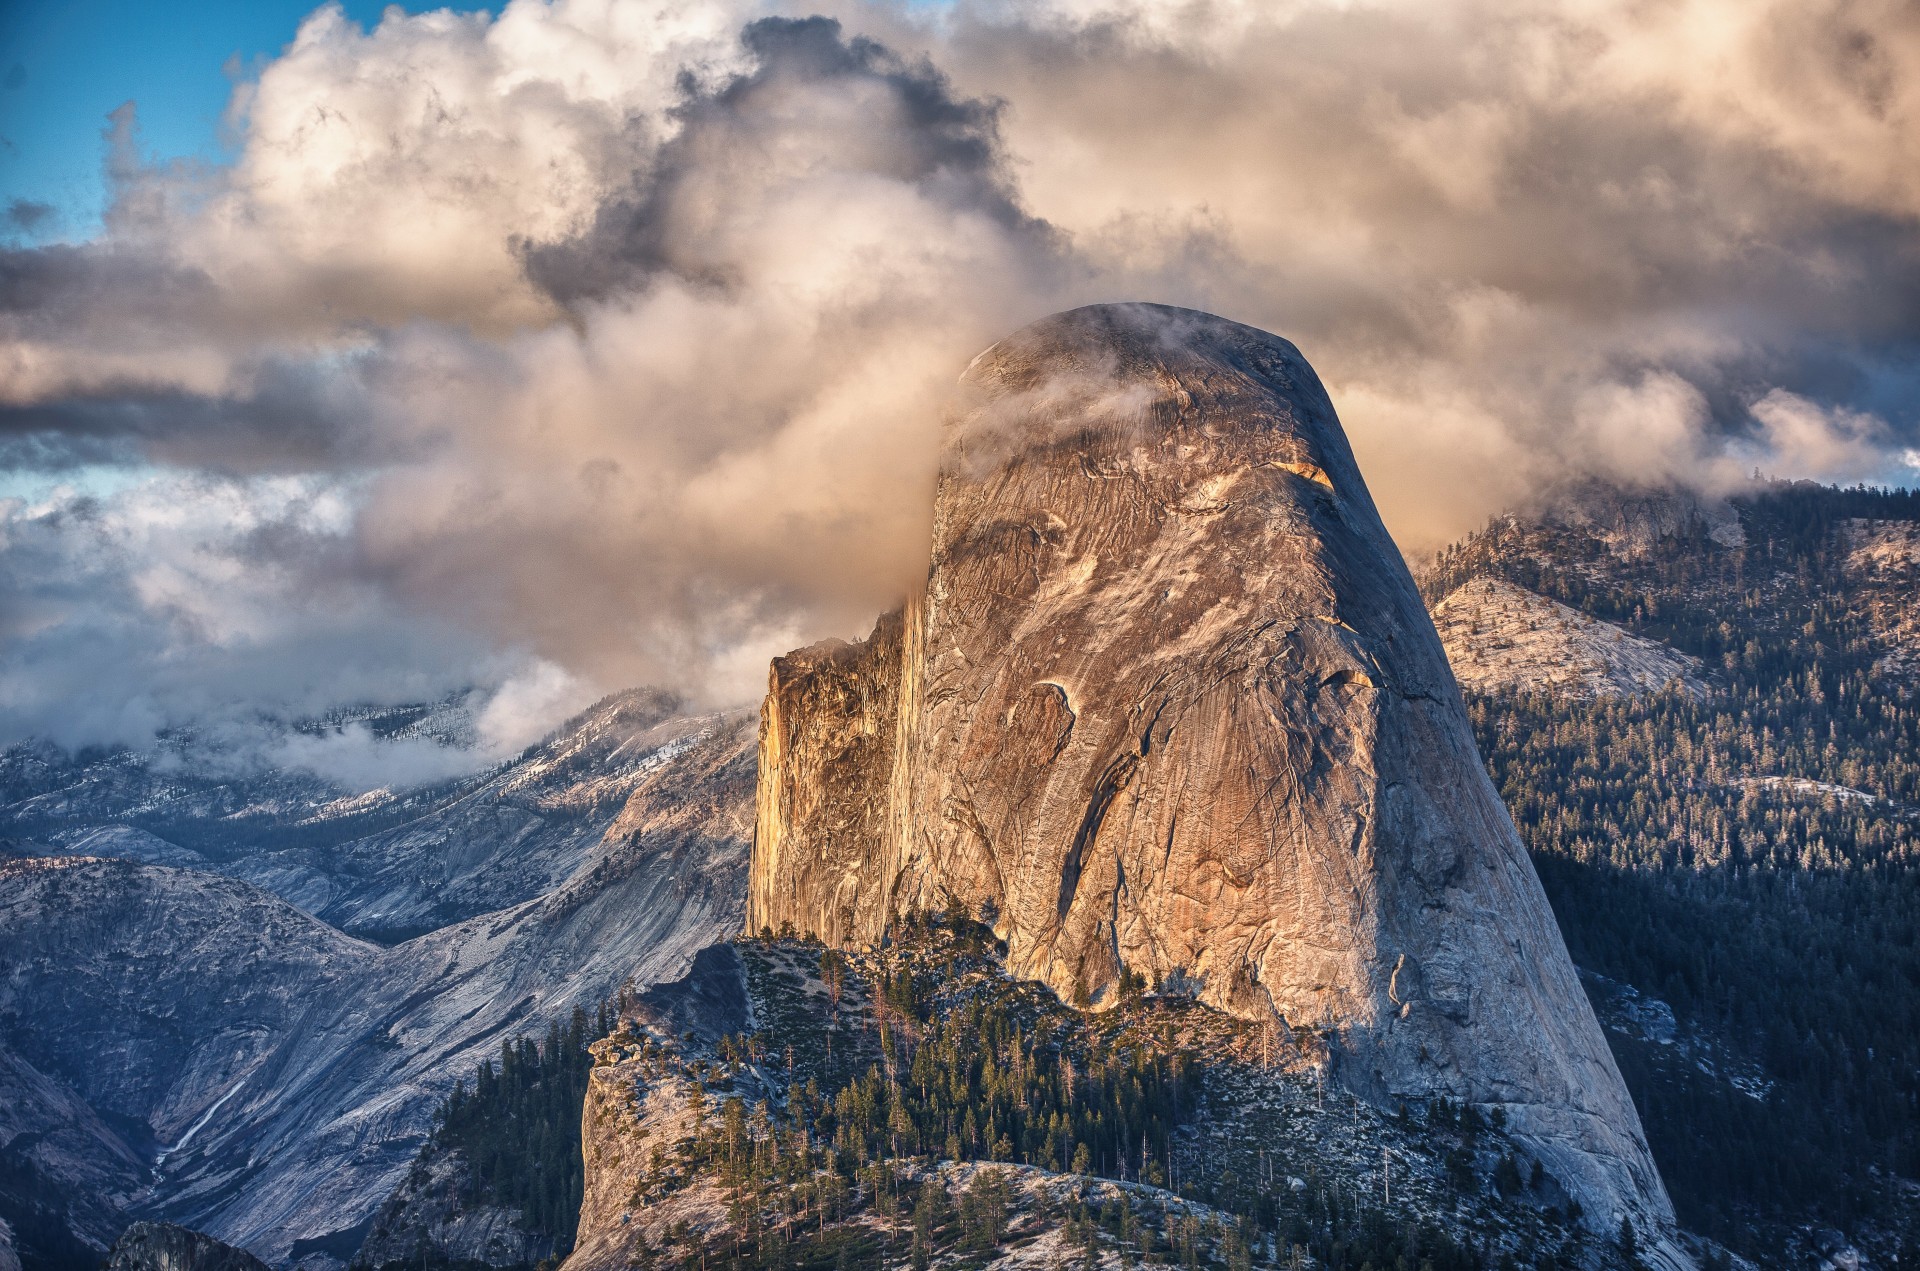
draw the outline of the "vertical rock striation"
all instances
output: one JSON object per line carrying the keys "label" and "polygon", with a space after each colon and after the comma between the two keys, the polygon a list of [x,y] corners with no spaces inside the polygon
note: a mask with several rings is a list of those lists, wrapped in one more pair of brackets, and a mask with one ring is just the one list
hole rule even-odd
{"label": "vertical rock striation", "polygon": [[775,659],[761,713],[754,859],[748,904],[749,929],[793,927],[834,943],[871,938],[885,926],[884,889],[873,885],[881,871],[871,857],[875,845],[896,843],[902,801],[895,790],[897,759],[904,749],[902,730],[912,713],[902,709],[902,676],[908,663],[906,637],[909,614],[918,623],[918,606],[906,606],[882,617],[867,641],[824,641]]}
{"label": "vertical rock striation", "polygon": [[1442,1096],[1497,1108],[1598,1225],[1670,1232],[1673,1216],[1632,1107],[1512,822],[1482,768],[1446,657],[1403,560],[1377,515],[1324,388],[1289,342],[1192,310],[1124,304],[1076,310],[1041,321],[979,355],[962,380],[969,399],[951,426],[936,495],[931,567],[924,593],[860,645],[817,646],[775,662],[764,715],[749,925],[793,926],[836,942],[877,942],[892,914],[957,900],[991,907],[1013,971],[1099,1005],[1127,968],[1152,980],[1183,979],[1223,1010],[1328,1033],[1345,1086],[1379,1103]]}

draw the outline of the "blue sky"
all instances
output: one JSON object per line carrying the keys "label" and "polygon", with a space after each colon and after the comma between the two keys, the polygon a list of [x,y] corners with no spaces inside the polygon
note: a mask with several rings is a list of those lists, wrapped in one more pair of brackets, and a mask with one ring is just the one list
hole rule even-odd
{"label": "blue sky", "polygon": [[[315,0],[211,0],[170,4],[141,0],[0,0],[0,208],[21,200],[55,209],[35,227],[36,238],[86,238],[96,229],[104,201],[102,136],[108,113],[130,100],[136,103],[145,155],[166,159],[190,156],[216,163],[231,155],[221,121],[236,75],[245,76],[291,41],[302,18],[318,6]],[[387,6],[375,0],[345,0],[344,11],[363,24],[373,25]],[[399,7],[414,11],[447,6],[412,2]],[[462,3],[460,9],[496,7]]]}

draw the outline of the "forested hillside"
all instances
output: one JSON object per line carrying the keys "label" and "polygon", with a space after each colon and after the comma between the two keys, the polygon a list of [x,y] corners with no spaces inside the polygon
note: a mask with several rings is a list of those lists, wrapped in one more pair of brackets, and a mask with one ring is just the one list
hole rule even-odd
{"label": "forested hillside", "polygon": [[748,1031],[706,1040],[644,1010],[599,1045],[586,1106],[588,1190],[575,1265],[584,1268],[977,1267],[1017,1250],[1028,1266],[1326,1267],[1330,1268],[1633,1267],[1632,1233],[1595,1242],[1549,1173],[1514,1144],[1500,1120],[1443,1100],[1381,1112],[1343,1095],[1325,1078],[1329,1047],[1312,1032],[1256,1028],[1191,999],[1191,985],[1127,982],[1122,1002],[1096,1013],[1063,1004],[1043,985],[1010,979],[990,928],[957,911],[909,917],[882,951],[842,953],[802,939],[766,937],[732,946]]}
{"label": "forested hillside", "polygon": [[1920,603],[1911,550],[1920,504],[1914,493],[1773,484],[1735,502],[1741,533],[1714,532],[1706,515],[1670,516],[1666,532],[1648,531],[1644,506],[1588,494],[1580,513],[1536,520],[1505,518],[1440,557],[1422,581],[1431,604],[1473,577],[1498,577],[1704,659],[1714,682],[1704,699],[1679,692],[1581,701],[1536,692],[1470,698],[1470,713],[1487,762],[1531,850],[1576,962],[1585,970],[1616,1051],[1683,1223],[1769,1261],[1830,1227],[1883,1258],[1920,1257],[1920,1218],[1910,1183],[1920,1172],[1920,700],[1911,674],[1908,616]]}
{"label": "forested hillside", "polygon": [[571,1247],[581,1200],[580,1112],[591,1062],[586,1045],[607,1032],[611,1017],[604,1006],[594,1022],[578,1007],[565,1029],[555,1022],[541,1044],[526,1037],[503,1044],[499,1060],[478,1065],[472,1087],[460,1082],[439,1112],[431,1150],[459,1150],[469,1166],[470,1199],[503,1205],[520,1211],[525,1228],[552,1237],[562,1252]]}

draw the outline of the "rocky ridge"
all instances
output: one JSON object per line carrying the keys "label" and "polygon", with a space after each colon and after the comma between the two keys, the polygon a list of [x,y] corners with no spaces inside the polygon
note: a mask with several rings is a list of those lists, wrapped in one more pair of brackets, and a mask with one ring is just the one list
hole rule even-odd
{"label": "rocky ridge", "polygon": [[115,1245],[106,1263],[107,1271],[267,1271],[266,1265],[244,1250],[235,1248],[206,1235],[170,1224],[142,1222],[130,1226]]}
{"label": "rocky ridge", "polygon": [[[345,931],[390,942],[534,899],[559,887],[585,862],[638,783],[691,742],[700,727],[670,695],[638,689],[605,698],[517,757],[453,780],[353,794],[299,771],[249,768],[193,737],[174,737],[158,750],[70,756],[47,746],[19,745],[0,754],[0,832],[15,839],[14,854],[91,854],[222,873],[245,879]],[[473,731],[463,712],[445,705],[338,713],[293,726],[299,734],[372,726],[381,738],[460,748]]]}
{"label": "rocky ridge", "polygon": [[[1379,520],[1318,378],[1286,341],[1206,315],[1154,306],[1098,306],[1046,319],[980,355],[964,377],[971,400],[952,427],[936,495],[932,562],[925,590],[860,646],[819,646],[775,663],[764,711],[749,929],[793,930],[856,946],[882,942],[901,915],[959,902],[991,914],[1011,969],[1080,1002],[1109,1003],[1125,975],[1195,984],[1201,999],[1244,1017],[1328,1032],[1340,1082],[1377,1103],[1450,1098],[1504,1111],[1517,1136],[1599,1225],[1671,1233],[1672,1213],[1623,1086],[1512,823],[1480,766],[1457,687],[1411,577]],[[1678,1266],[1686,1259],[1663,1235],[1654,1256]]]}

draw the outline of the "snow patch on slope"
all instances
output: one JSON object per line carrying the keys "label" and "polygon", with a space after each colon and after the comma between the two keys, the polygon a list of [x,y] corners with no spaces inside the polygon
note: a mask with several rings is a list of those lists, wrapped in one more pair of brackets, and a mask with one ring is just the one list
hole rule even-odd
{"label": "snow patch on slope", "polygon": [[1706,693],[1699,660],[1503,580],[1476,577],[1455,590],[1433,608],[1433,617],[1453,671],[1462,688],[1473,692],[1546,691],[1572,699],[1654,693],[1672,685],[1698,697]]}
{"label": "snow patch on slope", "polygon": [[1920,614],[1916,614],[1916,592],[1920,592],[1920,523],[1853,518],[1845,523],[1844,534],[1849,551],[1847,569],[1858,579],[1871,585],[1867,597],[1869,619],[1883,651],[1874,664],[1875,674],[1911,680],[1920,679]]}

